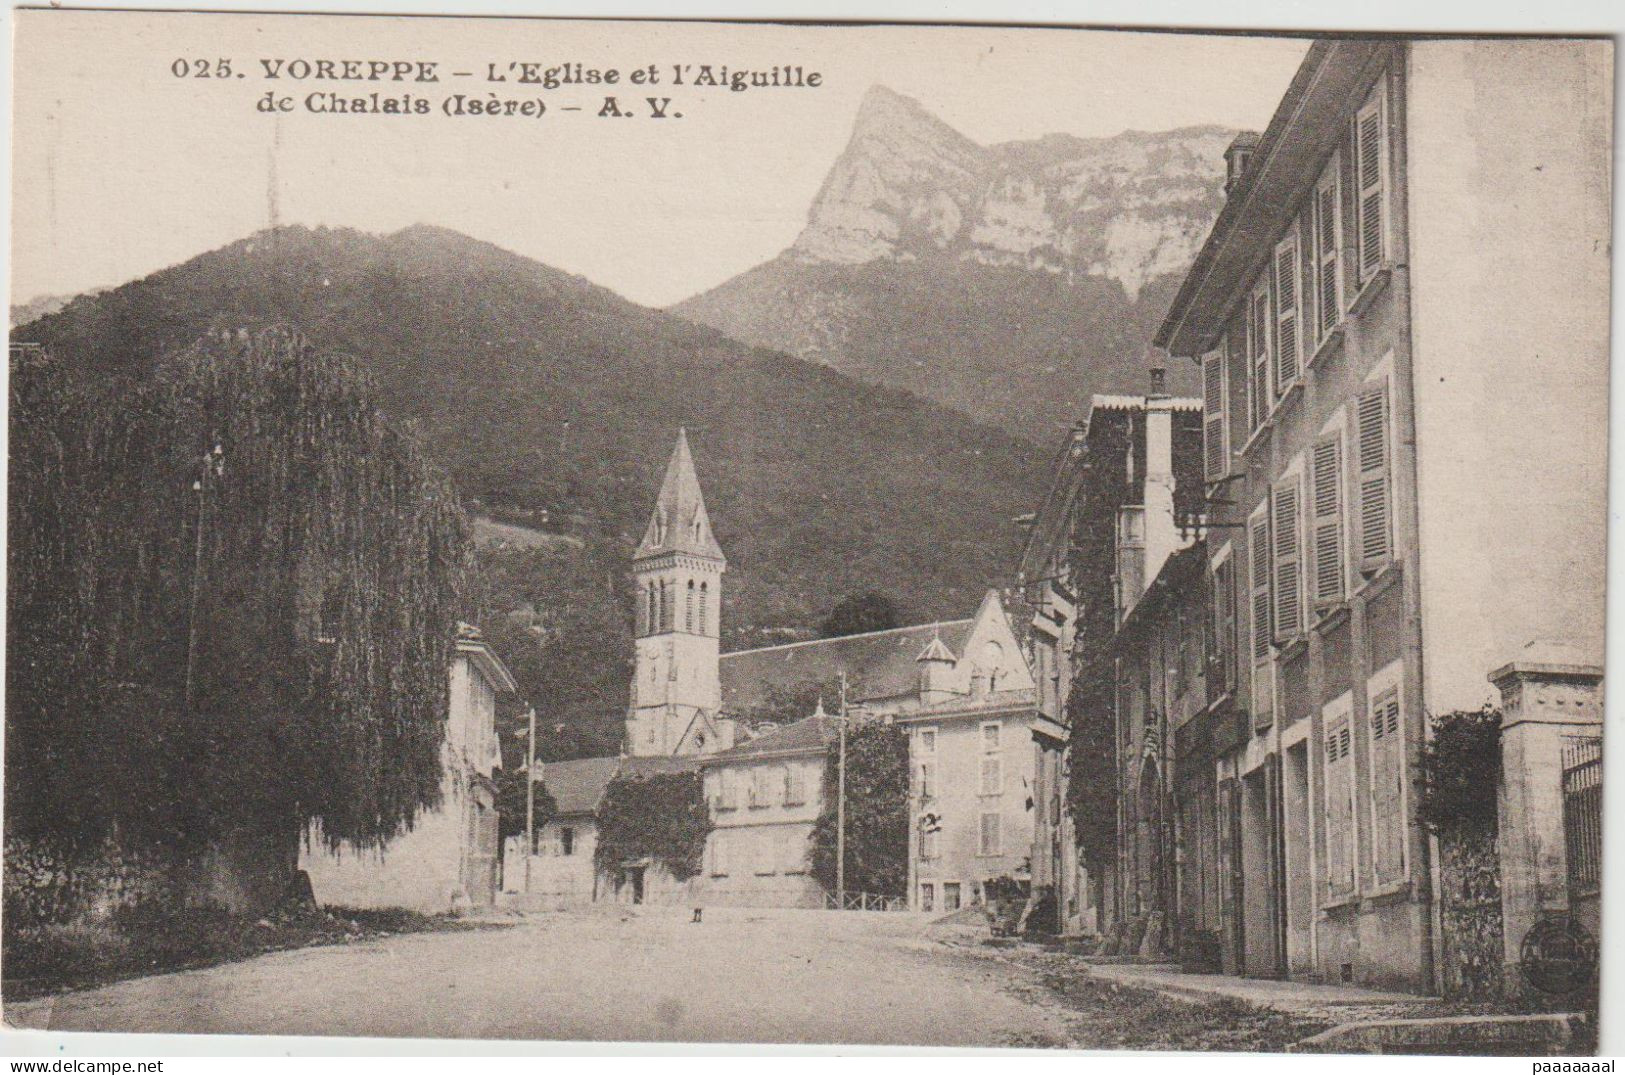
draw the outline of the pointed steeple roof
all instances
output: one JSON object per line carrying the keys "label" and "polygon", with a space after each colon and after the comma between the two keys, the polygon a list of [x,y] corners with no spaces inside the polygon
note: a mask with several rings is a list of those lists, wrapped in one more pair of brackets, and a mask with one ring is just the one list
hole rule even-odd
{"label": "pointed steeple roof", "polygon": [[916,659],[916,663],[929,662],[942,662],[952,664],[958,660],[943,642],[939,635],[934,635],[931,641]]}
{"label": "pointed steeple roof", "polygon": [[680,428],[676,444],[667,467],[657,503],[634,559],[640,559],[668,553],[681,553],[725,562],[725,557],[712,532],[684,428]]}

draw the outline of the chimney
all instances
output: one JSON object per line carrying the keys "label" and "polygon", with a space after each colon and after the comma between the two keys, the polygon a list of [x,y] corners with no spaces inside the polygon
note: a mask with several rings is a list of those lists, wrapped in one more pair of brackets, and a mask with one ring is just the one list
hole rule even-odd
{"label": "chimney", "polygon": [[1259,142],[1259,135],[1255,132],[1240,132],[1225,151],[1226,174],[1224,193],[1228,197],[1244,179]]}
{"label": "chimney", "polygon": [[1149,587],[1168,558],[1181,546],[1174,514],[1174,495],[1175,481],[1172,465],[1172,399],[1166,392],[1164,367],[1156,366],[1151,369],[1151,390],[1145,402],[1146,459],[1142,502],[1144,506],[1144,561],[1143,586]]}

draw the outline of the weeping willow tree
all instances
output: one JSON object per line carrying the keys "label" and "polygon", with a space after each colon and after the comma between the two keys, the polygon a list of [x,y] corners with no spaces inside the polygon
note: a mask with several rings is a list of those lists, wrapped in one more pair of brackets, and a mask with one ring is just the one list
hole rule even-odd
{"label": "weeping willow tree", "polygon": [[137,383],[93,382],[59,359],[37,354],[12,360],[6,791],[8,836],[61,849],[68,858],[114,842],[122,851],[157,856],[180,877],[212,879],[215,896],[240,905],[264,904],[282,894],[309,823],[332,845],[378,846],[401,832],[439,796],[447,685],[459,585],[466,563],[464,522],[449,487],[408,438],[375,412],[370,383],[351,359],[317,350],[297,331],[278,326],[256,333],[217,330]]}

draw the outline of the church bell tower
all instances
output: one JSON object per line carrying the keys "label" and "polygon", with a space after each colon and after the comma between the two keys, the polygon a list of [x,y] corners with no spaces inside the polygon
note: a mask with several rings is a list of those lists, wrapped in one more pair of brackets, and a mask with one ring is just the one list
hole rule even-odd
{"label": "church bell tower", "polygon": [[719,630],[722,579],[727,561],[712,532],[684,429],[680,429],[653,514],[632,562],[636,587],[636,660],[626,724],[625,752],[634,756],[713,753],[733,745],[733,723],[720,717]]}

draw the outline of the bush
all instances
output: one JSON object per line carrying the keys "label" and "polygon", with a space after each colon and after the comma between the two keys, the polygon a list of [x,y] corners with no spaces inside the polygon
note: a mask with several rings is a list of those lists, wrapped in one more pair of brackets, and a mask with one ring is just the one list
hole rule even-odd
{"label": "bush", "polygon": [[1500,710],[1487,706],[1477,711],[1457,711],[1431,717],[1432,738],[1423,748],[1418,766],[1418,817],[1435,833],[1447,830],[1466,832],[1496,829],[1497,820],[1497,798],[1501,765],[1500,733],[1501,717]]}
{"label": "bush", "polygon": [[618,776],[608,785],[596,814],[598,836],[594,854],[594,866],[600,870],[613,870],[623,862],[646,858],[663,864],[676,880],[685,881],[700,872],[705,846],[712,825],[700,775],[692,771],[641,776]]}

